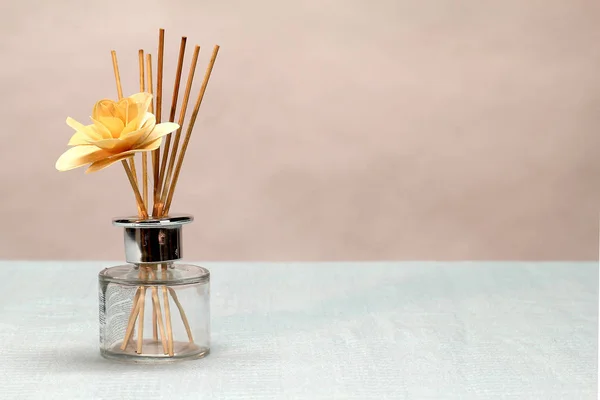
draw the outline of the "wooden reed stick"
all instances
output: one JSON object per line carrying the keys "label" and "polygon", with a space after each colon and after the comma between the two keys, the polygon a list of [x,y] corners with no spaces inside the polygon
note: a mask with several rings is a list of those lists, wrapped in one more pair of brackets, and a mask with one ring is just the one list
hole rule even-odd
{"label": "wooden reed stick", "polygon": [[132,335],[135,324],[135,322],[139,312],[139,300],[141,293],[141,287],[138,287],[136,294],[132,303],[132,309],[129,316],[128,323],[125,334],[124,339],[120,347],[124,351]]}
{"label": "wooden reed stick", "polygon": [[[178,97],[181,80],[182,71],[185,53],[187,38],[182,36],[180,47],[177,67],[170,113],[169,121],[173,122],[175,117]],[[162,186],[165,182],[164,180],[167,161],[170,148],[171,136],[169,133],[164,139],[164,145],[158,183],[157,196],[159,202],[157,211],[160,216],[162,209],[162,204],[160,204],[160,198]]]}
{"label": "wooden reed stick", "polygon": [[139,49],[138,52],[139,75],[139,80],[140,92],[145,92],[145,66],[144,53],[143,49]]}
{"label": "wooden reed stick", "polygon": [[[143,200],[139,192],[139,190],[135,176],[132,171],[126,160],[122,160],[122,163],[135,195],[138,206],[138,214],[143,218],[148,218],[147,210],[144,205]],[[112,49],[111,53],[112,57],[113,67],[119,100],[123,97],[120,75],[119,71],[117,58],[116,51]]]}
{"label": "wooden reed stick", "polygon": [[138,303],[139,303],[137,307],[139,309],[138,322],[138,330],[137,347],[136,351],[138,354],[142,354],[143,344],[143,338],[144,316],[145,302],[146,292],[146,288],[142,286],[141,289],[141,294],[139,298]]}
{"label": "wooden reed stick", "polygon": [[136,167],[135,162],[135,155],[129,158],[129,167],[130,167],[133,178],[137,186],[138,183]]}
{"label": "wooden reed stick", "polygon": [[[181,133],[184,122],[192,86],[200,48],[200,46],[195,46],[187,81],[182,105],[180,111],[178,123],[180,127],[177,131],[174,139],[165,180],[165,183],[170,182],[172,175],[178,149]],[[168,184],[164,184],[162,189],[162,193],[160,197],[160,203],[163,204],[165,203],[169,186]]]}
{"label": "wooden reed stick", "polygon": [[[159,32],[158,59],[157,72],[157,82],[155,114],[157,124],[161,123],[162,105],[163,68],[164,60],[164,35],[165,31],[161,28]],[[153,184],[154,186],[153,190],[154,198],[153,196],[154,208],[155,208],[158,201],[159,192],[158,191],[158,185],[160,170],[160,147],[152,152],[153,162]]]}
{"label": "wooden reed stick", "polygon": [[186,330],[188,337],[190,343],[193,343],[193,338],[191,329],[186,315],[183,307],[178,299],[175,289],[169,288],[168,289],[178,309]]}
{"label": "wooden reed stick", "polygon": [[[140,287],[140,296],[138,302],[139,302],[138,307],[139,311],[138,320],[138,328],[137,347],[136,351],[138,354],[142,354],[143,339],[144,315],[145,305],[146,289],[145,285]],[[140,277],[143,281],[147,279],[147,275],[144,271],[142,267],[140,267]]]}
{"label": "wooden reed stick", "polygon": [[143,199],[146,209],[148,209],[148,161],[147,152],[142,152],[142,165],[143,187]]}
{"label": "wooden reed stick", "polygon": [[[175,84],[173,87],[173,97],[171,100],[171,112],[169,116],[169,121],[173,122],[175,119],[175,114],[177,110],[177,100],[179,97],[179,87],[181,84],[181,73],[183,69],[183,61],[185,57],[185,46],[187,41],[187,37],[181,37],[181,42],[179,46],[179,57],[177,61],[177,69],[175,75]],[[171,135],[167,135],[164,140],[164,145],[162,159],[160,166],[160,173],[158,178],[157,199],[154,210],[157,215],[162,215],[163,205],[160,201],[160,197],[162,192],[162,188],[165,182],[165,171],[167,164],[167,159],[169,156],[169,149],[171,145]]]}
{"label": "wooden reed stick", "polygon": [[148,218],[148,214],[143,202],[138,186],[133,177],[132,172],[126,160],[121,160],[128,178],[134,192],[135,197],[138,204],[138,209],[140,217],[144,219]]}
{"label": "wooden reed stick", "polygon": [[[152,65],[152,61],[151,54],[146,54],[146,72],[147,82],[146,86],[148,93],[153,94],[153,84]],[[158,181],[158,160],[154,156],[154,151],[151,155],[151,159],[153,175],[153,200],[156,196],[156,192],[155,194],[156,186],[154,183]],[[157,335],[156,316],[153,311],[153,336],[154,340],[157,340]],[[154,103],[156,100],[154,98],[150,105],[150,112],[154,113]],[[147,153],[143,152],[143,157]]]}
{"label": "wooden reed stick", "polygon": [[171,318],[169,302],[168,296],[168,292],[166,286],[163,286],[163,300],[165,311],[165,317],[167,333],[168,352],[169,356],[173,356],[174,354],[173,336]]}
{"label": "wooden reed stick", "polygon": [[[158,291],[157,286],[152,286],[152,297],[156,310],[157,318],[159,329],[164,354],[168,354],[168,347],[166,338],[165,333],[165,328],[163,323],[161,309],[159,300],[158,295]],[[153,271],[150,272],[151,279],[155,280],[155,275]]]}
{"label": "wooden reed stick", "polygon": [[173,122],[175,118],[177,104],[181,80],[184,59],[187,40],[187,37],[182,37],[181,39],[179,52],[178,63],[176,71],[176,75],[173,93],[172,96],[172,100],[169,117],[169,121]]}
{"label": "wooden reed stick", "polygon": [[123,95],[121,82],[120,77],[116,52],[117,51],[113,50],[111,52],[113,67],[116,83],[117,87],[118,99],[122,99]]}
{"label": "wooden reed stick", "polygon": [[[169,356],[173,356],[174,354],[173,336],[171,318],[170,307],[169,303],[167,287],[162,285],[163,297],[163,301],[165,312],[165,317],[167,333],[168,352]],[[163,264],[162,271],[163,275],[163,279],[166,280],[167,267]]]}
{"label": "wooden reed stick", "polygon": [[167,214],[169,210],[181,169],[183,161],[190,139],[191,135],[206,88],[219,50],[219,46],[215,45],[209,64],[205,73],[204,79],[199,93],[195,107],[191,116],[181,150],[170,186],[166,202],[164,208],[164,213]]}
{"label": "wooden reed stick", "polygon": [[[146,75],[147,79],[146,88],[147,92],[153,95],[153,84],[152,65],[152,61],[151,54],[146,54]],[[154,113],[154,100],[150,105],[150,112]]]}
{"label": "wooden reed stick", "polygon": [[[112,49],[111,53],[115,78],[117,86],[118,98],[119,100],[123,98],[123,94],[120,76],[116,51]],[[129,159],[130,167],[131,171],[132,169],[133,176],[137,185],[137,176],[134,159],[133,157]]]}
{"label": "wooden reed stick", "polygon": [[[142,152],[142,177],[143,187],[142,194],[144,204],[147,210],[148,208],[148,161],[147,152]],[[144,52],[141,48],[138,52],[139,64],[140,91],[141,92],[145,92],[145,83]]]}
{"label": "wooden reed stick", "polygon": [[157,319],[156,310],[156,307],[154,303],[153,302],[152,309],[152,322],[153,336],[153,340],[156,341],[158,340]]}

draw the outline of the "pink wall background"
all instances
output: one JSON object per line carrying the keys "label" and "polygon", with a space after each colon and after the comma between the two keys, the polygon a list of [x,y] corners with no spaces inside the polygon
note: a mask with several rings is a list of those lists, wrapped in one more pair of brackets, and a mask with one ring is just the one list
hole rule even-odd
{"label": "pink wall background", "polygon": [[71,131],[64,122],[68,115],[85,122],[96,99],[116,96],[109,53],[113,47],[119,53],[125,93],[137,92],[137,50],[141,47],[155,55],[158,27],[167,28],[166,93],[170,93],[180,35],[189,36],[185,72],[194,43],[202,44],[200,77],[214,44],[222,45],[172,209],[194,214],[197,222],[185,228],[185,257],[190,260],[303,260],[456,259],[592,260],[598,256],[600,81],[600,3],[580,0],[504,1],[413,0],[197,1],[188,0],[103,2],[22,0],[6,3],[0,17],[3,144],[0,148],[0,177],[4,227],[0,236],[0,259],[122,259],[122,232],[110,224],[111,217],[134,213],[136,208],[121,167],[86,176],[81,169],[61,174],[53,169],[55,160],[64,151]]}

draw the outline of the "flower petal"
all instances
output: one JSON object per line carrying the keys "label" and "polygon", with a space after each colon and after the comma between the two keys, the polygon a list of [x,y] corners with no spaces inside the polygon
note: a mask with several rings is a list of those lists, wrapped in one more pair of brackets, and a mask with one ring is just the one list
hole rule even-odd
{"label": "flower petal", "polygon": [[162,137],[159,137],[159,138],[151,142],[149,142],[142,147],[141,147],[136,150],[141,151],[150,151],[155,150],[160,147],[162,141]]}
{"label": "flower petal", "polygon": [[94,130],[92,125],[85,126],[72,118],[68,117],[66,121],[67,125],[86,136],[92,140],[96,140],[102,137]]}
{"label": "flower petal", "polygon": [[149,112],[146,112],[140,122],[140,127],[144,127],[149,125],[150,123],[153,127],[156,123],[156,118],[154,114]]}
{"label": "flower petal", "polygon": [[149,108],[153,98],[152,94],[151,94],[147,92],[141,92],[130,96],[129,98],[133,100],[133,102],[137,104],[141,113],[146,113]]}
{"label": "flower petal", "polygon": [[134,142],[137,144],[145,142],[147,137],[150,135],[155,126],[155,119],[154,115],[150,113],[146,113],[147,115],[143,117],[146,121],[141,127],[134,131],[129,132],[122,134],[121,139],[125,140],[129,140],[130,138],[134,138],[135,140]]}
{"label": "flower petal", "polygon": [[134,156],[136,151],[131,150],[111,157],[100,160],[91,164],[85,172],[85,174],[99,171],[117,162]]}
{"label": "flower petal", "polygon": [[107,158],[96,162],[92,163],[86,171],[88,173],[96,172],[105,168],[109,166],[118,161],[120,161],[133,156],[138,152],[143,151],[149,151],[154,150],[160,146],[162,138],[159,138],[158,140],[150,144],[147,148],[141,149],[130,150]]}
{"label": "flower petal", "polygon": [[112,116],[119,119],[123,121],[126,121],[126,113],[128,101],[126,98],[124,98],[116,102],[113,101],[111,106],[112,110],[110,115],[103,115],[103,117]]}
{"label": "flower petal", "polygon": [[144,117],[144,114],[139,114],[131,121],[127,124],[121,133],[121,137],[128,134],[128,133],[136,131],[140,129],[142,125],[141,122]]}
{"label": "flower petal", "polygon": [[133,100],[129,99],[126,111],[126,115],[125,124],[127,125],[134,121],[138,120],[137,119],[142,113],[139,112],[139,107],[137,103],[133,102]]}
{"label": "flower petal", "polygon": [[109,129],[97,120],[92,117],[91,120],[93,121],[93,125],[94,131],[100,136],[96,139],[108,139],[112,138],[112,135]]}
{"label": "flower petal", "polygon": [[148,143],[148,138],[151,134],[155,126],[149,125],[131,134],[131,136],[129,136],[124,140],[135,139],[135,143],[134,141],[133,146],[135,148],[145,147],[143,146]]}
{"label": "flower petal", "polygon": [[76,131],[81,131],[85,129],[85,125],[84,125],[70,117],[69,116],[66,120],[67,125],[74,129]]}
{"label": "flower petal", "polygon": [[68,143],[69,146],[85,145],[89,145],[90,143],[90,138],[84,133],[80,131],[78,131],[73,134]]}
{"label": "flower petal", "polygon": [[107,157],[111,154],[93,145],[85,145],[83,146],[78,146],[71,148],[60,156],[55,165],[56,169],[60,171],[67,171],[87,164],[92,163]]}
{"label": "flower petal", "polygon": [[119,117],[116,108],[116,103],[112,100],[108,99],[104,99],[97,102],[94,106],[92,114],[92,118],[97,120],[104,117]]}
{"label": "flower petal", "polygon": [[113,154],[115,153],[113,150],[120,146],[122,141],[119,139],[112,138],[110,139],[106,139],[95,141],[92,144],[102,149],[109,151]]}
{"label": "flower petal", "polygon": [[100,117],[98,120],[99,123],[108,129],[111,134],[111,138],[119,138],[124,128],[124,123],[120,118],[114,117]]}
{"label": "flower petal", "polygon": [[156,140],[156,139],[171,133],[175,131],[180,127],[178,124],[170,122],[166,122],[164,123],[156,124],[151,134],[146,138],[146,142],[150,142]]}

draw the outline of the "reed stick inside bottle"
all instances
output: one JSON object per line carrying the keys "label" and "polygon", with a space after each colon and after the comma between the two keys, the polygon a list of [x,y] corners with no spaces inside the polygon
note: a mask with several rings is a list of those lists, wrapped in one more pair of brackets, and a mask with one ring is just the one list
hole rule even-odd
{"label": "reed stick inside bottle", "polygon": [[[146,70],[147,84],[146,86],[149,93],[153,95],[153,90],[152,63],[151,54],[146,54]],[[158,341],[158,329],[157,322],[156,305],[152,301],[152,337],[154,341]],[[150,112],[154,112],[153,101],[150,105]],[[154,164],[155,161],[153,157],[152,160],[153,172],[156,167]]]}
{"label": "reed stick inside bottle", "polygon": [[[172,327],[170,307],[167,286],[162,286],[163,298],[163,303],[165,312],[165,316],[167,335],[168,352],[169,356],[173,356],[174,354],[173,334]],[[162,265],[162,275],[164,280],[166,280],[168,271],[166,265]]]}
{"label": "reed stick inside bottle", "polygon": [[132,309],[130,315],[128,319],[128,323],[124,339],[120,347],[121,350],[125,350],[132,335],[136,320],[139,313],[139,300],[141,293],[141,287],[138,287],[132,303]]}
{"label": "reed stick inside bottle", "polygon": [[[136,352],[141,355],[143,351],[144,325],[144,317],[146,294],[146,286],[140,286],[140,296],[138,300],[139,304],[137,307],[139,309],[138,322],[138,328],[137,345]],[[140,280],[147,280],[147,273],[144,267],[140,267]]]}
{"label": "reed stick inside bottle", "polygon": [[[158,293],[158,287],[153,285],[151,289],[152,291],[152,299],[156,309],[157,318],[159,329],[160,336],[163,348],[164,354],[168,354],[168,348],[167,339],[165,333],[165,329],[162,317],[162,315]],[[154,271],[150,270],[150,278],[154,281],[156,278]]]}

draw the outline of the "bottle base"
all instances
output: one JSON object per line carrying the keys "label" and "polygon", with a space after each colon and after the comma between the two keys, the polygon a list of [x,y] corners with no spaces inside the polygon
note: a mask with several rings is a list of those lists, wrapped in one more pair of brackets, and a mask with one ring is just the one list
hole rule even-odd
{"label": "bottle base", "polygon": [[122,342],[117,343],[108,349],[101,349],[99,354],[106,359],[132,363],[145,363],[149,364],[156,363],[165,363],[182,361],[187,360],[194,360],[206,357],[210,352],[210,348],[201,346],[194,343],[175,341],[173,343],[173,356],[164,353],[162,342],[151,339],[145,339],[143,342],[143,353],[138,355],[135,351],[137,341],[131,340],[125,350],[121,349]]}

